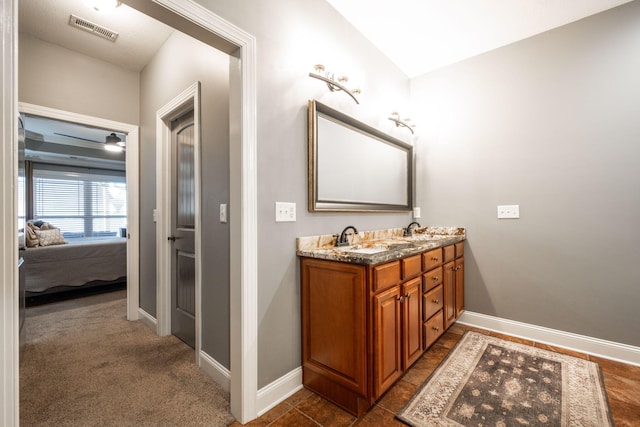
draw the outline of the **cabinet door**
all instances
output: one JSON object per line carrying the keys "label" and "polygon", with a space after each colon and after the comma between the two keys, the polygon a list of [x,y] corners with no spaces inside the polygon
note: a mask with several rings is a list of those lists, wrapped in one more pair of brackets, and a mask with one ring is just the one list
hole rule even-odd
{"label": "cabinet door", "polygon": [[402,375],[401,356],[401,299],[400,286],[396,286],[388,290],[374,296],[373,301],[374,356],[374,398],[377,398],[393,384]]}
{"label": "cabinet door", "polygon": [[456,313],[455,317],[458,318],[464,310],[464,256],[455,260],[455,289],[456,309]]}
{"label": "cabinet door", "polygon": [[456,313],[455,306],[456,308],[455,293],[455,263],[452,261],[447,263],[443,266],[444,270],[443,280],[444,302],[444,329],[446,329],[456,320]]}
{"label": "cabinet door", "polygon": [[[302,336],[303,366],[306,373],[310,372],[323,376],[340,385],[361,395],[366,395],[368,388],[366,370],[367,364],[366,279],[365,268],[361,266],[305,258],[301,261],[302,281]],[[317,390],[313,384],[305,384]]]}
{"label": "cabinet door", "polygon": [[406,370],[422,355],[422,303],[421,299],[422,295],[422,279],[419,277],[401,285],[403,298],[402,302],[403,330],[403,369]]}

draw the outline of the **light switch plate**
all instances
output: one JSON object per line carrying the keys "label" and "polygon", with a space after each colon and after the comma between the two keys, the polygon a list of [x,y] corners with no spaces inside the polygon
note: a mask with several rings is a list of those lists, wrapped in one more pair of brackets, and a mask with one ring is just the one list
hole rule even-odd
{"label": "light switch plate", "polygon": [[419,207],[414,207],[413,210],[413,218],[415,219],[419,219],[421,216],[421,208]]}
{"label": "light switch plate", "polygon": [[275,222],[296,222],[296,203],[284,202],[275,202]]}
{"label": "light switch plate", "polygon": [[221,223],[227,223],[227,204],[220,204],[219,215],[219,219]]}
{"label": "light switch plate", "polygon": [[519,219],[519,205],[497,205],[497,215],[498,219]]}

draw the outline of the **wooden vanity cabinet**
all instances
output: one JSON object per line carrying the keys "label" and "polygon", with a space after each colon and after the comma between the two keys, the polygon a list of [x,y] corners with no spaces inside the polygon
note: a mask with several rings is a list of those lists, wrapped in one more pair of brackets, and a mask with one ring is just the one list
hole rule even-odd
{"label": "wooden vanity cabinet", "polygon": [[444,271],[443,279],[444,301],[444,329],[449,328],[457,319],[461,315],[464,308],[464,242],[460,242],[450,246],[452,257],[450,261],[445,263],[443,267]]}
{"label": "wooden vanity cabinet", "polygon": [[456,313],[456,319],[458,319],[464,310],[464,258],[462,255],[458,258],[456,258],[454,266],[455,276],[455,283]]}
{"label": "wooden vanity cabinet", "polygon": [[[457,279],[462,287],[464,269],[454,270],[458,266],[463,266],[463,260],[455,257],[455,249],[452,244],[450,249],[440,248],[375,266],[362,265],[311,258],[301,257],[302,301],[302,353],[303,382],[306,387],[359,417],[403,374],[444,331],[450,323],[446,323],[447,286],[452,287],[453,321],[456,316],[456,308],[463,309],[463,291],[458,291],[462,304],[455,299]],[[451,263],[453,276],[447,280],[446,266]],[[443,263],[448,256],[453,260]]]}
{"label": "wooden vanity cabinet", "polygon": [[[372,296],[372,302],[373,312],[372,321],[374,341],[373,364],[373,399],[380,397],[421,355],[423,350],[422,337],[422,277],[416,277]],[[374,284],[373,289],[384,288],[379,284]]]}

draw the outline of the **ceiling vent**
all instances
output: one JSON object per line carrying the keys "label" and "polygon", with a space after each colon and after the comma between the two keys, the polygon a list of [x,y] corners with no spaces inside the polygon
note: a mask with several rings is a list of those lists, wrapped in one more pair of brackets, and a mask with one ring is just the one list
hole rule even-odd
{"label": "ceiling vent", "polygon": [[115,42],[119,34],[114,31],[110,30],[106,28],[90,22],[82,18],[78,17],[74,15],[70,15],[69,23],[70,25],[81,29],[103,38],[107,39],[113,42]]}

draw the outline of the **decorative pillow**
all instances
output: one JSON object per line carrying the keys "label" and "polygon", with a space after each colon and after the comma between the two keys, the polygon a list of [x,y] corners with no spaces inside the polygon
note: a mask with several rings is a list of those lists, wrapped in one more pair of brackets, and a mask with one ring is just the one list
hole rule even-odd
{"label": "decorative pillow", "polygon": [[40,226],[41,231],[42,230],[46,230],[57,229],[57,227],[53,226],[51,223],[45,222]]}
{"label": "decorative pillow", "polygon": [[35,247],[39,246],[39,240],[36,234],[35,235],[35,230],[28,223],[28,225],[25,229],[25,234],[26,246],[29,247]]}
{"label": "decorative pillow", "polygon": [[45,246],[63,244],[67,243],[62,236],[59,229],[51,229],[49,230],[35,230],[35,233],[38,238],[40,246]]}

